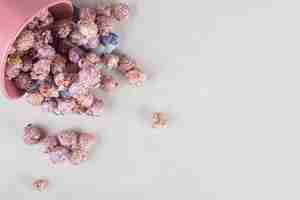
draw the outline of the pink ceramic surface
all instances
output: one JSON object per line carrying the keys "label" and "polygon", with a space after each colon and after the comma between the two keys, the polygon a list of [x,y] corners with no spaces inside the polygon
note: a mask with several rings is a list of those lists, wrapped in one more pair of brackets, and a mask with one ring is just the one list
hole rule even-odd
{"label": "pink ceramic surface", "polygon": [[15,99],[21,96],[23,94],[15,88],[14,84],[10,81],[5,78],[5,69],[8,49],[15,40],[24,27],[38,14],[41,10],[49,8],[56,18],[68,18],[72,16],[73,11],[72,4],[70,0],[0,0],[0,24],[1,28],[0,33],[0,87],[4,96],[10,99]]}

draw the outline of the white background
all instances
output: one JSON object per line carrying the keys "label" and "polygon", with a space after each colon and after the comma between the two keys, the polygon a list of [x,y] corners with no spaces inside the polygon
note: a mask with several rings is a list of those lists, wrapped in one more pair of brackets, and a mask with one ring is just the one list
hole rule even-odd
{"label": "white background", "polygon": [[[111,200],[121,199],[136,200],[183,200],[208,200],[299,199],[300,174],[299,157],[300,148],[299,141],[300,95],[299,63],[300,39],[299,22],[300,16],[298,0],[189,0],[182,1],[167,0],[129,0],[132,13],[129,21],[119,27],[122,39],[122,50],[137,58],[150,77],[144,88],[134,89],[124,85],[112,97],[104,96],[107,104],[105,112],[101,118],[86,118],[78,116],[57,117],[40,112],[39,108],[33,108],[22,100],[9,102],[1,98],[0,183],[0,199],[61,200],[66,199],[79,200],[83,199],[90,200],[96,199]],[[86,131],[98,133],[99,140],[90,161],[78,167],[51,167],[41,156],[39,147],[28,147],[22,143],[22,129],[29,122],[42,124],[52,132],[67,128],[80,128]],[[152,130],[150,120],[152,111],[164,111],[170,115],[170,128],[163,130]],[[51,184],[48,192],[44,193],[33,192],[30,187],[33,178],[47,177]]]}

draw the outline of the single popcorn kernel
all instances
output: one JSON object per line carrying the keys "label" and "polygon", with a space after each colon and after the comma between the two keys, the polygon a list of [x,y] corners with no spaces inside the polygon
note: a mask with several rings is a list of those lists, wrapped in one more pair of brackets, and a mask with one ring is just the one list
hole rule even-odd
{"label": "single popcorn kernel", "polygon": [[71,130],[65,130],[61,132],[58,135],[58,139],[61,145],[65,147],[71,147],[76,145],[77,143],[78,135],[75,131]]}
{"label": "single popcorn kernel", "polygon": [[48,180],[44,179],[37,179],[39,180],[35,180],[32,184],[33,189],[40,192],[45,191],[48,187],[49,183]]}
{"label": "single popcorn kernel", "polygon": [[44,100],[44,96],[38,92],[34,92],[32,93],[27,93],[25,96],[28,102],[29,103],[34,106],[37,106],[42,104]]}
{"label": "single popcorn kernel", "polygon": [[120,3],[113,5],[113,8],[112,13],[114,17],[117,21],[120,21],[128,19],[129,13],[129,8],[128,4],[123,3]]}
{"label": "single popcorn kernel", "polygon": [[34,46],[35,38],[34,39],[34,34],[33,32],[29,30],[24,30],[26,31],[21,32],[16,41],[16,44],[15,44],[17,51],[21,51],[20,52],[29,50],[30,49]]}
{"label": "single popcorn kernel", "polygon": [[155,112],[154,114],[153,112],[152,121],[153,119],[152,126],[154,128],[166,128],[167,126],[168,119],[166,114],[161,112]]}
{"label": "single popcorn kernel", "polygon": [[30,145],[38,144],[44,137],[45,136],[42,130],[39,128],[31,124],[28,124],[24,129],[24,131],[23,140],[25,144]]}

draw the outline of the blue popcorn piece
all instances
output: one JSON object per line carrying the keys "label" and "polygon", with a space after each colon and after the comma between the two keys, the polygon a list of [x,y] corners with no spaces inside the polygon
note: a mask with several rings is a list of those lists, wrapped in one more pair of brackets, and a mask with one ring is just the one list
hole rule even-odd
{"label": "blue popcorn piece", "polygon": [[120,42],[120,40],[119,36],[115,33],[109,33],[108,35],[102,36],[100,38],[101,43],[105,46],[109,45],[118,46]]}
{"label": "blue popcorn piece", "polygon": [[70,92],[67,90],[62,90],[64,91],[59,91],[59,95],[63,98],[70,98],[71,96]]}
{"label": "blue popcorn piece", "polygon": [[39,86],[40,86],[40,82],[35,80],[36,81],[32,81],[29,88],[28,89],[29,92],[33,92],[37,90],[38,90]]}

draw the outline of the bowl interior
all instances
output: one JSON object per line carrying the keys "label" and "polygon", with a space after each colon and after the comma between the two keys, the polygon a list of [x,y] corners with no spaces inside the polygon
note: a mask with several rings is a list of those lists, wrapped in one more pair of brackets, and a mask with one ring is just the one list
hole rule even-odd
{"label": "bowl interior", "polygon": [[[36,15],[41,11],[45,9],[49,9],[49,10],[53,15],[55,19],[59,19],[72,18],[73,12],[73,7],[71,1],[65,0],[60,0],[62,1],[57,1],[42,8],[34,15],[29,19],[25,21],[23,26],[19,29],[15,37],[16,38],[13,38],[12,42],[8,44],[6,53],[3,58],[4,62],[2,63],[5,67],[8,55],[8,51],[9,47],[13,44],[17,37],[19,35],[29,22],[31,22]],[[4,66],[4,70],[2,73],[2,90],[4,95],[9,99],[16,99],[23,95],[25,93],[24,92],[17,89],[12,81],[7,79],[5,75],[5,68]]]}

